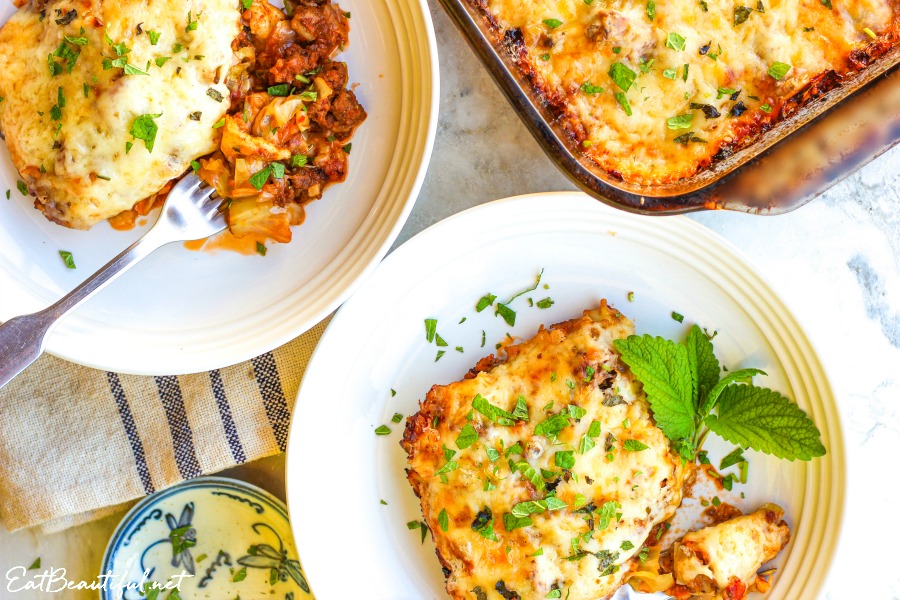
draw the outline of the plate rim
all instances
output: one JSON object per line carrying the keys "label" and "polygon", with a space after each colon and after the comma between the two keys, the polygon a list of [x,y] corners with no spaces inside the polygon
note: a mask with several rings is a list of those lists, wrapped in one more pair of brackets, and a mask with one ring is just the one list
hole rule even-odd
{"label": "plate rim", "polygon": [[[424,69],[415,72],[422,80],[411,93],[421,112],[419,131],[414,146],[421,146],[420,151],[413,147],[410,151],[414,159],[406,170],[405,182],[400,189],[407,189],[406,198],[386,231],[379,235],[377,231],[386,229],[387,221],[374,229],[372,239],[359,241],[360,258],[348,257],[350,269],[354,272],[347,283],[332,290],[331,297],[305,319],[273,329],[261,339],[248,339],[244,328],[236,329],[231,336],[239,342],[231,345],[228,339],[211,340],[206,345],[215,348],[230,348],[225,352],[218,352],[214,355],[202,350],[171,355],[161,352],[149,360],[116,359],[114,352],[98,361],[90,351],[91,346],[86,344],[85,349],[74,352],[55,347],[52,329],[47,336],[43,352],[81,366],[128,375],[146,376],[195,374],[239,364],[281,347],[307,332],[346,302],[371,275],[391,248],[408,220],[422,188],[432,156],[437,132],[440,101],[440,67],[434,23],[426,0],[396,0],[388,8],[392,13],[398,10],[407,11],[405,31],[416,31],[416,37],[397,37],[397,47],[401,62],[412,60],[428,66],[427,77],[422,77]],[[403,52],[404,45],[414,52],[415,57]],[[311,282],[322,276],[320,272],[311,278]],[[366,214],[371,217],[371,208]]]}
{"label": "plate rim", "polygon": [[[805,386],[809,403],[817,394],[823,418],[829,427],[822,432],[827,440],[829,463],[820,467],[810,462],[803,463],[806,480],[813,478],[817,481],[818,496],[829,496],[829,517],[834,520],[835,527],[823,527],[816,561],[804,561],[784,591],[814,590],[817,596],[823,592],[832,572],[831,567],[846,526],[847,470],[844,415],[834,394],[834,389],[816,346],[768,279],[745,253],[721,235],[705,226],[682,215],[665,217],[665,221],[675,222],[687,232],[696,232],[712,240],[752,269],[743,275],[756,279],[755,289],[767,292],[766,302],[778,307],[779,330],[788,332],[777,339],[799,345],[810,354],[799,354],[795,364],[802,379],[813,379],[814,383]],[[451,215],[416,234],[378,265],[402,259],[403,255],[415,250],[429,238],[438,235],[446,228],[454,226],[457,221],[473,218],[473,214],[525,200],[552,202],[556,199],[579,199],[609,216],[631,223],[647,223],[651,218],[617,210],[598,203],[582,192],[550,191],[513,196],[494,200]],[[302,513],[297,507],[297,497],[303,495],[302,486],[292,474],[304,459],[295,434],[304,390],[310,380],[305,377],[298,388],[286,449],[286,502],[289,514]],[[313,371],[325,349],[338,334],[342,314],[352,309],[362,296],[356,293],[353,298],[338,310],[319,340],[307,366],[307,373]],[[291,520],[298,552],[302,556],[316,552],[305,541],[297,521]],[[822,483],[814,468],[830,475],[830,487]],[[311,573],[305,564],[312,587],[316,585],[318,572]],[[792,534],[792,542],[796,537],[796,529]],[[799,525],[800,516],[793,520]]]}

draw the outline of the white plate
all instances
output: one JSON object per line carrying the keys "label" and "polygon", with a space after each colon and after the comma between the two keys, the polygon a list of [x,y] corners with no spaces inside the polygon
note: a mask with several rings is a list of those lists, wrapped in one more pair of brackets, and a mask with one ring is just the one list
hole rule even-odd
{"label": "white plate", "polygon": [[[447,219],[418,235],[389,256],[332,321],[315,352],[299,391],[288,447],[287,479],[288,503],[298,548],[317,598],[445,598],[442,573],[430,540],[421,545],[418,530],[408,531],[406,522],[422,519],[418,503],[405,479],[405,454],[399,445],[404,425],[390,423],[395,411],[409,417],[432,384],[456,381],[507,332],[528,339],[541,323],[552,324],[578,315],[605,297],[634,320],[637,330],[679,339],[692,321],[719,332],[713,343],[720,360],[730,369],[751,365],[768,371],[764,384],[793,397],[820,427],[828,454],[810,463],[790,463],[748,451],[750,481],[719,497],[749,511],[770,500],[784,506],[793,540],[774,562],[780,567],[768,600],[814,598],[823,581],[837,542],[844,505],[844,455],[840,423],[828,381],[813,349],[791,315],[749,264],[726,241],[684,217],[649,218],[612,210],[581,194],[555,193],[514,198],[478,207]],[[529,295],[536,301],[550,295],[556,303],[549,309],[528,308],[523,298],[516,301],[519,316],[512,329],[489,310],[475,314],[474,303],[488,291],[505,298],[530,285],[541,268],[549,288]],[[425,342],[423,319],[438,318],[438,332],[449,343],[448,353],[435,363],[435,346]],[[732,448],[711,436],[706,446],[715,465]],[[372,430],[385,423],[394,430],[389,436],[376,436]],[[348,551],[352,554],[353,582],[347,582]],[[670,318],[673,309],[686,316],[683,325]],[[481,331],[486,330],[487,345],[481,349]],[[636,294],[633,304],[626,300],[629,290]]]}
{"label": "white plate", "polygon": [[[369,116],[354,137],[348,180],[326,191],[324,198],[309,205],[305,224],[295,229],[292,244],[270,246],[266,257],[190,251],[179,244],[164,247],[61,322],[47,339],[47,352],[96,368],[139,374],[181,374],[217,368],[254,357],[293,339],[333,311],[384,256],[405,222],[418,193],[431,152],[436,127],[439,77],[433,26],[424,0],[339,0],[342,8],[352,13],[350,44],[340,58],[348,63],[351,81],[360,83],[355,89]],[[135,240],[144,231],[116,232],[104,222],[88,232],[69,230],[48,222],[15,187],[18,178],[3,144],[0,158],[0,321],[48,306]],[[67,270],[57,251],[72,251],[78,269]],[[0,23],[4,23],[14,11],[10,3],[1,2]],[[3,199],[6,188],[11,190],[12,201]]]}

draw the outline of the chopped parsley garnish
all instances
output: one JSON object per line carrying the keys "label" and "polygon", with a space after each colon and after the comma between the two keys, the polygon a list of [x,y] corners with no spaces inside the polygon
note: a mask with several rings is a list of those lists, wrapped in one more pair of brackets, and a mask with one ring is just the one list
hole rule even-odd
{"label": "chopped parsley garnish", "polygon": [[392,417],[391,421],[394,423],[400,423],[403,418],[403,415],[399,413],[395,413]]}
{"label": "chopped parsley garnish", "polygon": [[770,113],[773,111],[773,107],[767,103],[763,103],[760,107],[761,110],[766,113]]}
{"label": "chopped parsley garnish", "polygon": [[242,7],[246,10],[252,7],[253,4],[253,0],[241,0]]}
{"label": "chopped parsley garnish", "polygon": [[449,527],[449,518],[446,509],[442,509],[438,516],[439,526],[443,532],[447,532]]}
{"label": "chopped parsley garnish", "polygon": [[66,267],[69,269],[75,269],[76,267],[72,253],[68,251],[60,250],[59,254],[64,262]]}
{"label": "chopped parsley garnish", "polygon": [[820,0],[821,4],[830,10],[834,9],[833,8],[831,0]]}
{"label": "chopped parsley garnish", "polygon": [[171,58],[172,57],[164,56],[162,57],[157,57],[155,60],[155,64],[159,67],[161,67],[165,65]]}
{"label": "chopped parsley garnish", "polygon": [[650,59],[643,59],[639,62],[638,66],[641,72],[645,74],[649,72],[653,65],[656,60],[652,58]]}
{"label": "chopped parsley garnish", "polygon": [[224,97],[222,93],[217,90],[213,88],[209,88],[206,92],[207,96],[220,103],[224,101]]}
{"label": "chopped parsley garnish", "polygon": [[684,316],[679,313],[675,311],[672,311],[671,316],[672,319],[680,323],[683,323],[684,317]]}
{"label": "chopped parsley garnish", "polygon": [[580,87],[581,91],[587,94],[599,94],[604,92],[604,88],[599,86],[594,85],[589,82],[584,82]]}
{"label": "chopped parsley garnish", "polygon": [[302,167],[306,165],[308,161],[307,155],[302,155],[298,154],[291,157],[291,166],[296,167]]}
{"label": "chopped parsley garnish", "polygon": [[375,429],[375,434],[381,436],[385,435],[389,435],[391,433],[391,429],[385,425],[382,425]]}
{"label": "chopped parsley garnish", "polygon": [[648,0],[646,7],[646,13],[650,21],[654,21],[656,14],[656,5],[655,0]]}
{"label": "chopped parsley garnish", "polygon": [[156,46],[162,33],[152,30],[148,30],[147,33],[150,39],[150,44]]}
{"label": "chopped parsley garnish", "polygon": [[686,45],[686,41],[684,37],[676,32],[670,32],[667,37],[666,46],[671,49],[678,51],[683,51]]}
{"label": "chopped parsley garnish", "polygon": [[791,65],[782,62],[776,61],[769,67],[767,72],[769,76],[777,80],[782,80],[791,68]]}
{"label": "chopped parsley garnish", "polygon": [[158,127],[154,120],[162,115],[162,113],[156,114],[144,114],[137,117],[133,123],[129,132],[135,139],[143,140],[146,148],[148,152],[152,152],[158,131]]}
{"label": "chopped parsley garnish", "polygon": [[562,21],[554,18],[549,19],[542,20],[546,26],[552,30],[557,28],[562,25]]}
{"label": "chopped parsley garnish", "polygon": [[677,70],[672,68],[668,68],[663,71],[663,76],[669,79],[675,80],[677,74]]}
{"label": "chopped parsley garnish", "polygon": [[258,241],[256,243],[256,252],[262,256],[265,256],[267,252],[267,247],[262,243]]}
{"label": "chopped parsley garnish", "polygon": [[536,306],[540,309],[546,309],[551,307],[555,303],[550,297],[537,301]]}
{"label": "chopped parsley garnish", "polygon": [[212,129],[216,129],[224,127],[226,122],[225,118],[223,117],[213,124]]}

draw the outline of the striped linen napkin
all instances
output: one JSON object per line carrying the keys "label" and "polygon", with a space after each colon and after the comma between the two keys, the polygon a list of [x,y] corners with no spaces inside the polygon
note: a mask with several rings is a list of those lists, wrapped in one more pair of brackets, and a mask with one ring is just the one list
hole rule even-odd
{"label": "striped linen napkin", "polygon": [[231,367],[193,375],[148,377],[125,375],[86,368],[46,355],[0,391],[0,517],[10,531],[35,526],[47,534],[117,512],[130,501],[185,480],[285,451],[293,404],[304,369],[329,319],[325,320],[297,339],[269,353]]}

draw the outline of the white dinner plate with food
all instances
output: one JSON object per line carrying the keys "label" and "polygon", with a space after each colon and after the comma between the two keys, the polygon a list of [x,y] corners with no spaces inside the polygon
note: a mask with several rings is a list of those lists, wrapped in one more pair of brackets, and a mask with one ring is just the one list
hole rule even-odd
{"label": "white dinner plate with food", "polygon": [[[703,446],[713,470],[730,479],[728,491],[700,473],[693,491],[688,491],[664,540],[709,523],[699,517],[710,506],[730,504],[747,514],[770,502],[783,508],[791,540],[765,567],[770,599],[814,598],[821,591],[839,536],[844,507],[845,463],[840,420],[823,365],[791,314],[755,270],[732,246],[697,223],[683,217],[648,218],[610,209],[578,193],[547,193],[490,202],[447,219],[411,239],[391,255],[340,310],[327,329],[309,365],[299,393],[287,453],[287,494],[296,540],[314,592],[320,598],[447,598],[441,565],[431,535],[421,527],[423,512],[404,471],[410,466],[401,444],[408,418],[418,411],[432,385],[460,382],[482,357],[498,352],[495,348],[509,334],[518,343],[533,337],[539,328],[579,317],[604,299],[634,322],[637,333],[680,341],[695,323],[710,335],[724,376],[744,367],[766,371],[752,379],[792,400],[809,415],[821,434],[820,457],[789,461],[746,449],[743,464],[722,469],[721,462],[736,447],[715,435],[708,435]],[[476,423],[469,441],[430,438],[444,475],[455,486],[451,462],[485,443],[485,404],[470,411],[463,423]],[[460,545],[476,552],[495,533],[509,537],[507,519],[493,514],[491,529],[479,512],[470,528],[481,534]],[[441,498],[440,469],[429,484],[450,514],[450,531],[460,533],[458,515],[448,508],[460,506],[450,486]],[[496,461],[502,470],[484,476],[499,486],[506,474],[512,482],[535,472],[506,473],[507,457]],[[486,598],[513,597],[498,581],[478,586]],[[521,549],[501,546],[490,561],[501,564]],[[416,426],[418,436],[443,427],[429,416]],[[444,530],[448,514],[426,514],[427,523]],[[528,417],[539,422],[539,408],[526,407],[526,416],[506,415],[517,424]],[[577,388],[597,375],[592,368],[565,385]],[[559,581],[547,597],[565,597],[572,582]],[[644,597],[625,586],[617,597]],[[347,579],[348,553],[352,554],[354,577]],[[460,597],[479,597],[479,593],[464,588]],[[531,505],[531,513],[554,507]],[[546,543],[528,556],[543,555]],[[473,535],[464,521],[461,535]],[[482,362],[477,371],[493,368]]]}
{"label": "white dinner plate with food", "polygon": [[[438,103],[438,64],[433,26],[424,0],[341,1],[333,19],[350,22],[349,45],[336,45],[335,61],[346,62],[349,75],[333,89],[318,78],[327,79],[322,71],[297,72],[295,89],[286,84],[267,88],[273,102],[305,103],[289,114],[273,110],[270,129],[261,112],[253,112],[252,135],[276,137],[286,131],[281,120],[300,123],[319,95],[353,92],[368,115],[352,136],[352,146],[333,134],[314,143],[347,153],[347,178],[326,188],[323,197],[306,204],[303,224],[292,227],[294,241],[244,247],[244,254],[222,247],[199,250],[175,244],[162,248],[60,322],[47,339],[47,352],[92,367],[137,374],[181,374],[232,365],[286,343],[331,313],[376,266],[403,227],[420,188],[434,141]],[[89,141],[98,156],[80,149],[87,162],[106,152],[103,139],[113,137],[130,182],[144,186],[143,176],[184,164],[193,128],[223,128],[216,112],[229,92],[222,77],[201,69],[211,52],[191,52],[190,42],[203,50],[212,45],[203,27],[233,26],[239,6],[259,8],[261,3],[208,1],[179,4],[177,18],[161,17],[169,5],[130,24],[114,23],[86,32],[77,26],[91,14],[103,15],[103,2],[61,6],[46,18],[28,23],[53,37],[54,53],[32,56],[34,67],[19,61],[17,67],[49,79],[53,93],[36,99],[39,123],[32,138],[20,133],[0,149],[0,213],[0,322],[50,305],[142,235],[156,217],[139,218],[133,230],[119,231],[103,219],[86,231],[55,225],[33,206],[35,198],[21,192],[26,177],[17,173],[8,150],[13,144],[24,155],[40,155],[58,134],[53,150],[69,150],[72,144]],[[47,215],[81,225],[91,222],[94,198],[127,198],[127,191],[93,164],[89,187],[77,174],[55,187],[56,201],[45,205]],[[279,181],[313,163],[313,156],[282,149],[281,165],[258,161],[267,148],[223,148],[219,152],[253,153],[243,172],[243,189],[252,192]],[[145,91],[131,95],[141,106],[108,106],[112,94],[91,102],[91,95],[129,85]],[[32,181],[49,180],[50,175],[81,173],[79,165],[61,164],[58,158],[52,167],[32,165]],[[74,118],[77,110],[89,115],[93,109],[112,119],[123,119],[121,127],[97,121],[95,130]],[[178,81],[200,75],[214,77],[215,84],[193,90]],[[168,98],[164,112],[156,109],[168,86],[176,86],[182,104]],[[312,179],[296,202],[313,197],[324,188]],[[10,2],[0,5],[0,25],[17,11]],[[10,45],[34,43],[32,36],[8,37]],[[289,206],[290,221],[303,220],[303,209]],[[16,46],[6,56],[28,55],[29,48]],[[296,41],[306,30],[299,26],[285,35]],[[222,20],[216,11],[226,7],[235,13]],[[139,8],[114,14],[143,15],[144,3]],[[62,194],[63,189],[89,191],[91,195]],[[67,204],[75,196],[81,203],[80,213]],[[65,137],[77,125],[85,137]],[[272,201],[274,218],[286,212]],[[244,108],[244,122],[257,107]],[[69,81],[72,72],[83,75],[77,82]],[[234,175],[235,203],[240,179]],[[321,34],[312,23],[310,37]],[[328,175],[341,176],[336,166]]]}

